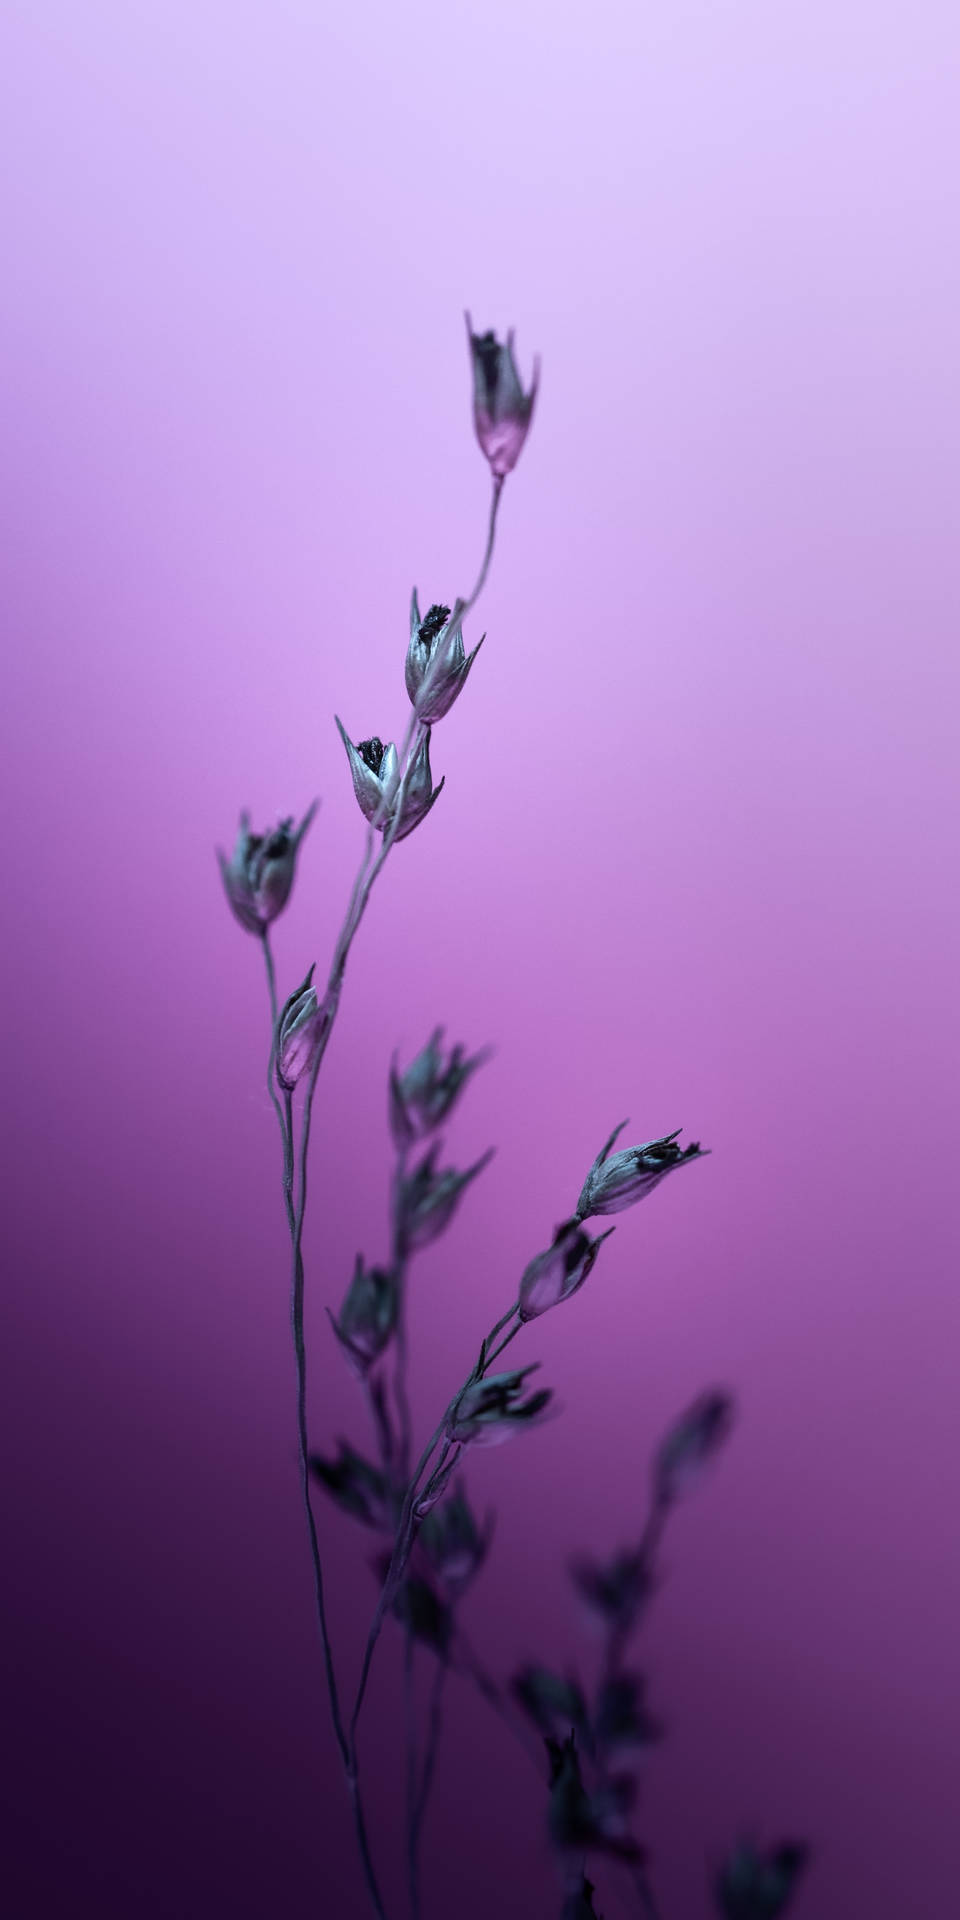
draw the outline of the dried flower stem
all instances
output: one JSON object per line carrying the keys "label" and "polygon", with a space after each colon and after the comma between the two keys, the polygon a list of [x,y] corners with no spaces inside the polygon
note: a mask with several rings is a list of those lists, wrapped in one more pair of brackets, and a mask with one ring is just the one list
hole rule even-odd
{"label": "dried flower stem", "polygon": [[[280,1123],[284,1151],[283,1192],[293,1249],[291,1317],[297,1374],[297,1415],[302,1491],[313,1567],[316,1604],[333,1726],[352,1800],[357,1837],[367,1885],[378,1920],[387,1920],[370,1855],[360,1795],[355,1727],[351,1725],[349,1741],[344,1732],[326,1615],[319,1544],[310,1496],[306,1418],[306,1354],[303,1325],[304,1283],[302,1240],[307,1188],[306,1170],[313,1100],[319,1073],[336,1017],[348,956],[374,886],[396,839],[415,758],[428,729],[411,713],[399,759],[400,777],[395,793],[383,801],[393,809],[378,852],[374,856],[375,828],[381,824],[378,815],[368,826],[364,852],[334,949],[323,1005],[327,1018],[309,1073],[304,1100],[300,1154],[300,1193],[296,1208],[292,1199],[295,1173],[292,1096],[287,1092],[282,1112],[273,1086],[277,1041],[277,999],[272,956],[265,931],[263,943],[271,1008],[270,1092]],[[496,523],[502,480],[494,479],[486,547],[477,581],[463,611],[473,607],[485,582],[494,547]],[[409,1412],[406,1406],[405,1373],[397,1381],[401,1426],[401,1451],[409,1446]],[[365,1690],[370,1643],[360,1690]],[[386,1609],[378,1609],[377,1634]]]}

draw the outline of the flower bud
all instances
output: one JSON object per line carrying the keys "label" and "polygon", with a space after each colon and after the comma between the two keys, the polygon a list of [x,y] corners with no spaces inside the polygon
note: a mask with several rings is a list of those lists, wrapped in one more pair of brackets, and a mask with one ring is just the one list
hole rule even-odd
{"label": "flower bud", "polygon": [[236,918],[245,929],[260,936],[286,905],[292,888],[299,847],[317,810],[316,800],[307,811],[299,826],[294,831],[292,817],[283,820],[269,833],[255,835],[250,832],[248,813],[242,813],[234,852],[229,862],[220,849],[217,854],[228,902]]}
{"label": "flower bud", "polygon": [[717,1907],[726,1920],[774,1920],[786,1912],[809,1857],[809,1849],[801,1843],[788,1842],[761,1855],[750,1843],[742,1843],[731,1855],[715,1881],[714,1888]]}
{"label": "flower bud", "polygon": [[519,1705],[544,1737],[554,1737],[563,1729],[564,1736],[573,1728],[583,1735],[587,1732],[589,1724],[586,1702],[581,1688],[576,1679],[565,1680],[546,1669],[529,1663],[515,1675],[511,1683],[511,1692]]}
{"label": "flower bud", "polygon": [[340,1440],[338,1458],[330,1461],[319,1455],[310,1456],[308,1463],[312,1475],[341,1509],[365,1524],[375,1528],[388,1530],[394,1525],[394,1512],[385,1475],[371,1465],[345,1441]]}
{"label": "flower bud", "polygon": [[399,1224],[404,1247],[407,1252],[419,1251],[436,1239],[450,1223],[466,1188],[492,1159],[492,1148],[464,1173],[458,1173],[454,1169],[434,1170],[441,1143],[436,1142],[409,1176],[401,1182],[399,1193]]}
{"label": "flower bud", "polygon": [[[392,1604],[392,1612],[409,1634],[443,1658],[449,1650],[454,1625],[452,1609],[426,1579],[414,1572],[407,1572],[401,1580]],[[386,1553],[376,1558],[374,1569],[382,1585],[386,1582],[391,1564],[391,1555]]]}
{"label": "flower bud", "polygon": [[[384,833],[392,824],[402,777],[395,743],[385,746],[376,735],[354,746],[340,720],[335,720],[347,753],[356,797],[365,818]],[[431,809],[443,787],[444,779],[434,790],[429,761],[429,729],[423,737],[413,759],[402,799],[399,824],[394,839],[404,839],[422,820]]]}
{"label": "flower bud", "polygon": [[728,1437],[733,1421],[733,1398],[723,1390],[712,1390],[700,1396],[666,1436],[657,1453],[654,1465],[654,1480],[656,1495],[661,1505],[671,1505],[695,1484],[706,1466]]}
{"label": "flower bud", "polygon": [[551,1771],[549,1814],[549,1829],[554,1846],[563,1854],[599,1851],[623,1860],[638,1862],[643,1858],[642,1850],[629,1833],[628,1816],[636,1794],[636,1782],[628,1775],[607,1777],[602,1788],[592,1796],[587,1793],[581,1775],[575,1735],[571,1733],[561,1744],[548,1738],[547,1745]]}
{"label": "flower bud", "polygon": [[644,1683],[640,1675],[622,1672],[606,1680],[601,1687],[596,1705],[595,1726],[598,1743],[607,1748],[647,1748],[662,1738],[663,1727],[648,1712],[643,1697]]}
{"label": "flower bud", "polygon": [[462,1046],[456,1044],[445,1064],[439,1044],[444,1032],[442,1027],[435,1030],[427,1044],[402,1075],[397,1072],[396,1063],[392,1063],[389,1080],[389,1109],[391,1130],[398,1152],[403,1152],[441,1125],[452,1110],[470,1076],[491,1056],[488,1048],[466,1059]]}
{"label": "flower bud", "polygon": [[286,1000],[278,1021],[276,1071],[279,1084],[285,1092],[291,1093],[305,1072],[312,1066],[329,1024],[329,1014],[325,1006],[320,1004],[312,982],[315,965],[310,968],[303,984]]}
{"label": "flower bud", "polygon": [[475,336],[468,313],[466,318],[474,384],[474,417],[477,439],[495,478],[501,481],[515,466],[529,429],[539,380],[539,360],[535,358],[533,377],[529,393],[523,392],[513,355],[514,332],[508,332],[505,346],[499,344],[493,331]]}
{"label": "flower bud", "polygon": [[674,1169],[704,1155],[697,1142],[683,1149],[675,1145],[680,1128],[670,1135],[611,1155],[610,1149],[627,1122],[622,1122],[614,1131],[595,1161],[584,1184],[577,1206],[577,1218],[581,1220],[622,1210],[645,1197]]}
{"label": "flower bud", "polygon": [[461,691],[485,636],[477,644],[469,656],[465,656],[459,614],[463,603],[458,601],[452,617],[450,607],[433,604],[421,620],[415,588],[411,601],[410,638],[405,667],[405,683],[409,698],[419,719],[430,726],[447,713]]}
{"label": "flower bud", "polygon": [[396,1325],[397,1293],[394,1275],[379,1268],[365,1269],[362,1256],[358,1254],[353,1276],[342,1307],[339,1322],[330,1315],[331,1324],[353,1370],[364,1378],[370,1367],[385,1349]]}
{"label": "flower bud", "polygon": [[522,1399],[523,1384],[529,1374],[536,1370],[536,1363],[518,1371],[489,1376],[468,1385],[458,1397],[447,1423],[448,1437],[456,1443],[498,1444],[538,1418],[552,1398],[552,1390],[542,1388]]}
{"label": "flower bud", "polygon": [[519,1293],[519,1313],[521,1320],[528,1321],[568,1298],[581,1287],[592,1269],[603,1241],[613,1232],[612,1228],[592,1241],[582,1229],[577,1219],[572,1219],[558,1228],[551,1247],[531,1261],[521,1279]]}
{"label": "flower bud", "polygon": [[620,1553],[609,1563],[599,1564],[586,1557],[575,1558],[570,1564],[571,1578],[589,1607],[601,1617],[607,1627],[621,1633],[628,1632],[653,1593],[653,1576],[645,1556],[636,1551]]}
{"label": "flower bud", "polygon": [[567,1893],[562,1911],[561,1920],[602,1920],[593,1904],[594,1884],[583,1875],[580,1885]]}
{"label": "flower bud", "polygon": [[419,1534],[420,1545],[436,1577],[449,1593],[458,1594],[473,1580],[486,1558],[492,1533],[493,1516],[489,1514],[481,1532],[461,1484],[452,1495],[434,1508],[425,1518]]}

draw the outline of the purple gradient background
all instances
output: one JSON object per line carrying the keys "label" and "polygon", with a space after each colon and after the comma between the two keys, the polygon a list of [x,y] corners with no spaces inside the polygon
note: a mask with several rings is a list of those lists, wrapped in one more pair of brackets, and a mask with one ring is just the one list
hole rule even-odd
{"label": "purple gradient background", "polygon": [[[955,641],[958,606],[958,16],[948,5],[686,4],[365,5],[8,1],[4,22],[3,471],[6,1092],[8,1625],[13,1916],[363,1916],[321,1683],[296,1482],[285,1250],[275,1129],[262,1085],[268,1022],[258,954],[226,914],[212,855],[246,803],[258,822],[324,798],[276,944],[284,991],[329,950],[363,838],[332,713],[356,734],[402,728],[406,601],[467,590],[481,551],[487,479],[469,427],[462,307],[544,356],[539,417],[507,495],[470,692],[434,735],[443,801],[386,871],[358,943],[317,1109],[308,1312],[315,1442],[366,1428],[325,1326],[357,1250],[385,1253],[385,1062],[445,1020],[451,1036],[498,1048],[449,1136],[457,1160],[499,1146],[449,1238],[419,1265],[412,1307],[414,1411],[425,1431],[612,1124],[629,1112],[631,1139],[683,1124],[714,1156],[625,1217],[585,1294],[523,1338],[563,1403],[564,1419],[470,1467],[471,1490],[500,1513],[497,1549],[466,1616],[491,1665],[590,1654],[563,1570],[570,1547],[611,1548],[635,1527],[647,1454],[666,1421],[705,1383],[733,1385],[742,1417],[723,1463],[677,1520],[642,1659],[670,1737],[649,1767],[643,1813],[668,1920],[706,1916],[705,1864],[745,1827],[810,1836],[817,1862],[796,1913],[832,1920],[946,1913],[955,1881],[958,1353],[950,1128],[956,1105]],[[448,1739],[430,1826],[429,1913],[466,1920],[556,1913],[540,1804],[522,1755],[456,1682],[457,1741]],[[390,1738],[400,1704],[396,1640],[378,1668],[363,1751],[389,1879],[398,1859]],[[323,1512],[337,1647],[355,1663],[374,1587],[350,1524]]]}

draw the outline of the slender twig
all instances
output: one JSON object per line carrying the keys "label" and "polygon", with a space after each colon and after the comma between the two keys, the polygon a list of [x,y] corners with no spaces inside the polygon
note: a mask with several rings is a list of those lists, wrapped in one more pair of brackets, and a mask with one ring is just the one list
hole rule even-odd
{"label": "slender twig", "polygon": [[443,1725],[442,1696],[448,1669],[448,1659],[445,1651],[438,1654],[428,1712],[428,1727],[422,1778],[414,1798],[409,1827],[409,1863],[411,1903],[415,1920],[420,1920],[420,1844],[423,1825],[432,1785]]}
{"label": "slender twig", "polygon": [[[361,1861],[374,1910],[380,1920],[387,1918],[372,1862],[358,1780],[343,1726],[326,1611],[321,1556],[310,1494],[306,1413],[306,1353],[303,1328],[304,1276],[302,1237],[307,1194],[307,1153],[310,1129],[310,1106],[306,1106],[303,1115],[300,1155],[300,1187],[294,1222],[291,1318],[297,1375],[297,1420],[302,1498],[308,1531],[314,1578],[315,1597],[334,1732],[348,1782]],[[285,1092],[286,1138],[293,1140],[292,1094]]]}
{"label": "slender twig", "polygon": [[484,585],[492,556],[494,545],[497,513],[505,476],[495,477],[492,484],[492,492],[488,526],[488,539],[480,571],[471,595],[461,606],[461,617],[471,610],[479,597]]}
{"label": "slender twig", "polygon": [[[277,1042],[276,992],[272,956],[266,936],[263,943],[271,1001],[272,1036],[269,1073],[271,1094],[277,1111],[284,1144],[283,1196],[293,1245],[292,1324],[297,1374],[297,1415],[303,1497],[313,1567],[317,1615],[321,1636],[333,1727],[352,1798],[358,1842],[367,1883],[378,1920],[386,1920],[371,1859],[359,1790],[355,1721],[365,1688],[371,1654],[387,1606],[396,1594],[396,1576],[388,1602],[379,1605],[373,1642],[368,1641],[358,1701],[348,1740],[344,1732],[326,1616],[320,1551],[310,1497],[306,1416],[306,1357],[303,1324],[304,1278],[302,1239],[307,1187],[306,1170],[312,1108],[318,1076],[336,1018],[347,960],[374,886],[396,840],[414,763],[428,730],[414,713],[410,716],[399,760],[400,776],[395,792],[385,795],[379,814],[368,825],[364,852],[353,886],[344,921],[335,943],[323,1005],[326,1018],[306,1082],[300,1153],[300,1194],[296,1209],[293,1202],[294,1164],[292,1097],[286,1092],[283,1113],[275,1097],[273,1084]],[[485,581],[494,547],[496,519],[502,481],[494,481],[487,541],[478,581],[462,610],[474,606]],[[375,829],[382,829],[381,849],[374,855]],[[401,1517],[400,1538],[410,1525]],[[429,1448],[422,1465],[431,1455],[439,1433]],[[382,818],[390,808],[390,818],[384,826]]]}
{"label": "slender twig", "polygon": [[406,1814],[408,1882],[412,1920],[419,1920],[420,1912],[417,1846],[418,1756],[415,1685],[415,1642],[411,1624],[405,1626],[404,1690],[406,1746]]}

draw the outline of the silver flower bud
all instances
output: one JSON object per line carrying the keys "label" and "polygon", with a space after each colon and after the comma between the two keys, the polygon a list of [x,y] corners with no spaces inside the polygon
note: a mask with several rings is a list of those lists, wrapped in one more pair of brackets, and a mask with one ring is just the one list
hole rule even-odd
{"label": "silver flower bud", "polygon": [[552,1397],[551,1389],[540,1389],[523,1399],[523,1383],[536,1368],[536,1363],[521,1370],[489,1376],[468,1385],[458,1397],[447,1422],[448,1438],[461,1444],[499,1444],[536,1419],[546,1408]]}
{"label": "silver flower bud", "polygon": [[285,1092],[291,1093],[303,1075],[312,1065],[329,1023],[329,1015],[325,1006],[320,1004],[311,979],[316,968],[313,964],[301,986],[286,1000],[278,1021],[276,1071],[279,1084]]}
{"label": "silver flower bud", "polygon": [[710,1461],[726,1440],[733,1424],[734,1404],[732,1396],[723,1390],[710,1390],[701,1395],[667,1434],[658,1450],[654,1464],[654,1482],[657,1498],[662,1505],[672,1504],[694,1485]]}
{"label": "silver flower bud", "polygon": [[237,841],[230,861],[219,848],[217,856],[229,905],[240,924],[248,931],[260,936],[286,905],[294,880],[296,860],[300,845],[317,810],[318,802],[314,801],[295,830],[292,817],[282,820],[275,829],[263,834],[252,834],[247,811],[241,814]]}
{"label": "silver flower bud", "polygon": [[406,1252],[421,1250],[439,1236],[449,1224],[467,1187],[489,1163],[493,1150],[489,1150],[471,1167],[461,1174],[451,1168],[436,1171],[436,1164],[440,1143],[436,1142],[400,1186],[399,1203],[400,1226]]}
{"label": "silver flower bud", "polygon": [[466,318],[474,384],[474,417],[477,439],[495,478],[502,480],[515,466],[529,429],[539,381],[539,360],[535,359],[530,392],[524,393],[513,356],[514,332],[508,332],[505,346],[499,344],[493,331],[474,335],[469,313]]}
{"label": "silver flower bud", "polygon": [[490,1057],[490,1049],[485,1049],[466,1059],[462,1045],[454,1046],[445,1062],[440,1046],[444,1029],[440,1027],[435,1029],[426,1045],[401,1075],[397,1070],[395,1059],[391,1067],[389,1081],[389,1118],[395,1146],[401,1153],[433,1131],[448,1117],[469,1077]]}
{"label": "silver flower bud", "polygon": [[683,1149],[675,1145],[680,1129],[667,1136],[611,1155],[611,1147],[627,1122],[622,1122],[613,1132],[590,1169],[578,1202],[576,1216],[580,1220],[621,1211],[647,1196],[667,1174],[699,1157],[706,1157],[697,1142]]}
{"label": "silver flower bud", "polygon": [[360,1377],[364,1377],[388,1344],[396,1323],[397,1295],[396,1283],[392,1274],[379,1268],[365,1268],[362,1257],[358,1253],[353,1276],[342,1306],[339,1322],[330,1314],[331,1324],[352,1368]]}
{"label": "silver flower bud", "polygon": [[575,1217],[558,1227],[552,1246],[530,1262],[521,1279],[519,1293],[519,1314],[522,1321],[529,1321],[568,1298],[582,1286],[592,1269],[603,1241],[613,1232],[613,1228],[591,1241]]}
{"label": "silver flower bud", "polygon": [[415,587],[411,600],[410,638],[405,667],[405,683],[409,698],[419,719],[431,725],[447,713],[461,691],[485,636],[477,644],[469,656],[465,655],[459,615],[463,603],[458,601],[452,615],[449,607],[434,603],[421,620]]}
{"label": "silver flower bud", "polygon": [[[399,758],[395,744],[391,742],[385,747],[377,735],[354,745],[338,717],[336,723],[346,750],[356,797],[365,818],[383,832],[392,825],[401,780]],[[429,812],[443,788],[444,779],[433,789],[429,758],[429,729],[415,754],[403,795],[399,825],[394,836],[396,840],[404,839]]]}

